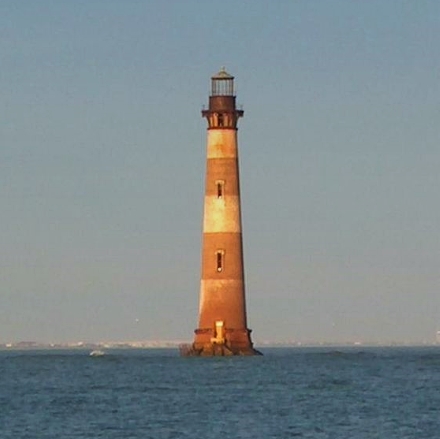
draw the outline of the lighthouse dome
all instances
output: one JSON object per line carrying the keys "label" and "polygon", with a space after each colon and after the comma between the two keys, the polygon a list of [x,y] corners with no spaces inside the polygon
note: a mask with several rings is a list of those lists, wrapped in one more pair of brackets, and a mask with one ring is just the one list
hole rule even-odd
{"label": "lighthouse dome", "polygon": [[228,73],[225,69],[225,67],[222,67],[220,71],[212,77],[213,80],[218,79],[234,79],[234,77]]}

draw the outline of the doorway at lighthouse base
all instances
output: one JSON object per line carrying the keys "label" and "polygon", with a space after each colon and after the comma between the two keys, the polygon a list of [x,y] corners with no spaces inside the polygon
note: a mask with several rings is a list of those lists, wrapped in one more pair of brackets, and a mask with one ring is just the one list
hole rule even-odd
{"label": "doorway at lighthouse base", "polygon": [[195,342],[190,345],[180,345],[180,352],[182,356],[201,356],[205,357],[214,356],[246,356],[263,355],[254,348],[250,338],[250,330],[237,330],[225,328],[224,321],[216,321],[214,327],[215,328],[195,329]]}

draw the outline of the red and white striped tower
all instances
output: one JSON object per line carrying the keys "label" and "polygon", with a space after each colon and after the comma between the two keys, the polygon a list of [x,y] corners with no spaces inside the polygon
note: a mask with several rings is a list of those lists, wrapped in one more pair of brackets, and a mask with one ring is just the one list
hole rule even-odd
{"label": "red and white striped tower", "polygon": [[211,94],[209,98],[209,108],[201,112],[208,122],[206,176],[204,206],[201,284],[200,293],[199,325],[195,332],[195,337],[191,351],[192,355],[212,356],[217,355],[255,355],[260,353],[254,349],[247,324],[243,259],[242,234],[237,136],[237,123],[239,118],[243,116],[243,111],[236,108],[236,98],[234,94],[234,78],[223,69],[211,79]]}

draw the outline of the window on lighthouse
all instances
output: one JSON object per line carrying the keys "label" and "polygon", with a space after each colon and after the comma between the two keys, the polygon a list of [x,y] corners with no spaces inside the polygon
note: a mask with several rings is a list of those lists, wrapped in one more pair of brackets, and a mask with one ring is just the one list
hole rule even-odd
{"label": "window on lighthouse", "polygon": [[217,198],[219,199],[223,198],[224,194],[224,182],[223,180],[219,180],[217,181],[216,182],[217,194]]}
{"label": "window on lighthouse", "polygon": [[224,259],[224,251],[222,250],[218,250],[216,253],[216,260],[217,272],[219,272],[223,271]]}

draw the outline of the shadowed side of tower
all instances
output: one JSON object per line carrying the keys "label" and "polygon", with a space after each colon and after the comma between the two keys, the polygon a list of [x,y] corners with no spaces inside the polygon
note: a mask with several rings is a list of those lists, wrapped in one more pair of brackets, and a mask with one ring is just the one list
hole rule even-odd
{"label": "shadowed side of tower", "polygon": [[261,354],[254,349],[247,324],[243,259],[242,232],[237,135],[237,120],[243,116],[243,110],[237,109],[234,91],[234,78],[223,70],[211,78],[212,87],[208,109],[201,112],[208,122],[206,175],[203,226],[202,261],[199,315],[199,323],[195,333],[194,344],[183,354],[206,356],[229,355],[256,355]]}

